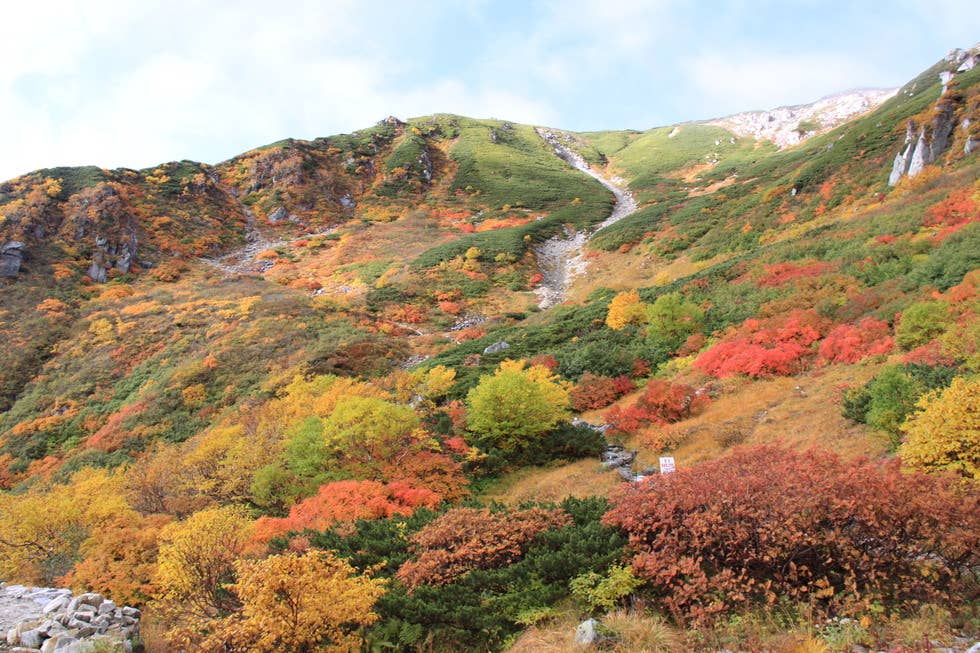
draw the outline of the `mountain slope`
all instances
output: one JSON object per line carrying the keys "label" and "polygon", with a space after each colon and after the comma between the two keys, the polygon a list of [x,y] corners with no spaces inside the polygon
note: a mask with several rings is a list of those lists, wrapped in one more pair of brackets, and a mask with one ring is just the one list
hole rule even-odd
{"label": "mountain slope", "polygon": [[[963,418],[949,403],[969,404],[979,371],[977,317],[980,312],[980,167],[975,148],[980,126],[980,72],[973,51],[942,60],[869,112],[790,147],[736,133],[734,125],[688,123],[635,132],[580,133],[442,114],[402,121],[391,118],[354,134],[273,143],[214,166],[183,161],[142,170],[44,169],[0,185],[0,322],[7,344],[0,355],[0,576],[11,579],[95,588],[155,613],[173,649],[218,633],[244,638],[246,589],[216,584],[205,597],[177,577],[176,543],[225,534],[235,547],[214,563],[227,580],[250,564],[280,564],[301,557],[310,569],[335,563],[310,551],[329,550],[345,576],[387,578],[375,625],[356,632],[380,647],[396,650],[501,650],[523,627],[591,602],[601,578],[618,579],[653,605],[682,591],[632,560],[625,531],[602,518],[620,480],[657,472],[657,458],[672,454],[683,474],[741,444],[833,449],[845,471],[859,454],[961,476],[958,508],[973,500],[968,404],[961,443],[930,431],[918,409]],[[960,610],[946,598],[955,569],[920,569],[924,591],[904,604],[904,589],[878,587],[855,596],[848,572],[835,569],[777,598],[802,613],[807,592],[827,598],[807,609],[869,618],[883,633],[891,624],[861,600],[879,591],[897,620],[927,596],[945,611]],[[548,255],[556,251],[580,270],[557,305],[538,306]],[[694,631],[686,651],[714,641],[712,631]],[[207,609],[192,617],[180,601],[204,601]],[[547,497],[560,505],[521,506],[527,497]],[[602,431],[569,421],[572,415],[611,427]],[[604,453],[609,465],[572,462]]]}

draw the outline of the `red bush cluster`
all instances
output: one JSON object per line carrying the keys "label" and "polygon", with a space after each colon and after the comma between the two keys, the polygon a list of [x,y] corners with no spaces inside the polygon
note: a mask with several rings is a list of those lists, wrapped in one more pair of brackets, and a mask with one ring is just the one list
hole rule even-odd
{"label": "red bush cluster", "polygon": [[637,573],[648,581],[664,606],[682,618],[701,620],[753,601],[772,602],[781,597],[810,603],[829,612],[857,613],[877,602],[891,608],[910,608],[920,601],[943,599],[957,593],[959,574],[980,564],[980,495],[945,478],[901,471],[897,460],[881,465],[863,459],[847,463],[831,453],[813,451],[798,453],[772,446],[737,449],[730,456],[652,478],[621,493],[603,521],[627,532],[634,553],[633,564]]}
{"label": "red bush cluster", "polygon": [[761,320],[753,318],[745,321],[731,336],[713,346],[699,356],[693,364],[707,373],[720,378],[743,374],[753,377],[788,375],[800,372],[815,352],[812,345],[819,340],[829,328],[830,322],[810,310],[797,310],[784,315]]}
{"label": "red bush cluster", "polygon": [[508,564],[522,556],[528,544],[542,531],[571,525],[572,519],[565,511],[536,508],[498,513],[486,509],[458,508],[449,511],[412,536],[416,558],[403,563],[396,576],[410,588],[426,585],[448,584],[472,569],[492,569]]}
{"label": "red bush cluster", "polygon": [[839,326],[829,333],[825,339],[820,343],[818,354],[821,359],[828,362],[847,363],[853,363],[868,356],[889,353],[895,348],[889,324],[869,317],[862,319],[858,324],[845,324]]}
{"label": "red bush cluster", "polygon": [[757,279],[757,286],[762,287],[778,287],[796,279],[822,276],[833,270],[834,266],[829,263],[820,261],[807,264],[800,264],[793,262],[783,262],[765,266],[765,273]]}
{"label": "red bush cluster", "polygon": [[629,377],[624,375],[613,378],[594,374],[590,372],[586,372],[569,394],[572,409],[578,412],[606,407],[625,394],[635,389],[635,385]]}
{"label": "red bush cluster", "polygon": [[645,426],[655,423],[669,423],[676,422],[691,416],[700,410],[710,401],[707,396],[698,394],[693,387],[683,384],[676,384],[653,378],[648,384],[644,392],[634,404],[624,409],[617,406],[606,412],[606,421],[610,424],[612,433],[633,434]]}

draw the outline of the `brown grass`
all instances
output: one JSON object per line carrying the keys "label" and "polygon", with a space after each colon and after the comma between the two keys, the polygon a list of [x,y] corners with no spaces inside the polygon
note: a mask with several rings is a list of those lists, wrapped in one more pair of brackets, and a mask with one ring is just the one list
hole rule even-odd
{"label": "brown grass", "polygon": [[[619,643],[609,650],[619,653],[678,653],[690,651],[683,632],[667,623],[662,617],[655,615],[644,615],[619,609],[600,618],[601,623],[617,633],[620,639]],[[520,636],[509,649],[507,653],[562,653],[570,651],[582,651],[586,649],[574,643],[575,630],[581,620],[569,615],[565,618],[533,626]]]}
{"label": "brown grass", "polygon": [[559,502],[568,497],[606,496],[620,484],[620,478],[613,472],[602,470],[598,460],[588,459],[556,466],[526,468],[504,475],[480,496],[489,501],[496,501],[509,505],[516,505],[526,501]]}

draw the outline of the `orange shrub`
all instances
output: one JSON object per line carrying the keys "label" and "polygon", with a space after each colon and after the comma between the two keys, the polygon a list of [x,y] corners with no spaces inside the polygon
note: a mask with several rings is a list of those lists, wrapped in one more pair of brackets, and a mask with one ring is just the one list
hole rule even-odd
{"label": "orange shrub", "polygon": [[397,577],[411,589],[424,585],[441,585],[449,583],[471,570],[497,568],[510,563],[519,558],[537,535],[546,530],[568,526],[573,523],[567,512],[536,507],[525,510],[495,513],[487,509],[459,508],[448,511],[413,536],[415,559],[405,562],[397,572]]}
{"label": "orange shrub", "polygon": [[339,522],[390,517],[394,515],[409,515],[419,506],[434,507],[441,501],[441,497],[431,490],[415,487],[403,482],[384,484],[374,481],[360,481],[349,480],[330,483],[321,486],[317,494],[296,504],[285,518],[261,517],[255,524],[254,540],[258,542],[266,542],[277,536],[293,531],[312,530],[324,530]]}
{"label": "orange shrub", "polygon": [[624,409],[617,406],[606,412],[606,421],[610,424],[612,433],[631,434],[648,425],[656,423],[660,424],[677,422],[699,412],[710,401],[708,397],[699,393],[693,388],[685,384],[676,384],[658,379],[654,379],[649,382],[645,391],[634,404]]}
{"label": "orange shrub", "polygon": [[821,342],[818,353],[821,359],[828,362],[853,363],[867,356],[890,353],[894,348],[894,341],[890,334],[890,329],[887,323],[869,317],[862,320],[857,324],[847,324],[839,326],[829,333],[825,339]]}

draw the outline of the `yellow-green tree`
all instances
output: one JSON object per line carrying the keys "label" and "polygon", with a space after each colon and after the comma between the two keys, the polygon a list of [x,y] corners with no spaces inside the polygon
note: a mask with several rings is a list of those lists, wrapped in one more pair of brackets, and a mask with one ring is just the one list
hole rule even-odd
{"label": "yellow-green tree", "polygon": [[356,651],[361,643],[360,630],[376,621],[378,617],[372,610],[374,603],[384,592],[384,580],[357,575],[348,563],[325,551],[312,551],[304,555],[289,553],[255,561],[242,560],[235,564],[238,581],[230,586],[242,603],[241,611],[217,626],[213,639],[221,641],[215,650],[238,650],[256,653],[272,653],[287,651],[298,653]]}
{"label": "yellow-green tree", "polygon": [[679,292],[663,294],[646,310],[646,320],[648,324],[648,340],[653,344],[669,351],[674,351],[683,344],[690,335],[700,330],[704,317],[704,311],[695,303],[685,300]]}
{"label": "yellow-green tree", "polygon": [[643,324],[646,320],[647,305],[641,300],[637,291],[635,289],[618,293],[610,302],[605,323],[610,329],[621,330],[632,324]]}
{"label": "yellow-green tree", "polygon": [[910,416],[902,427],[907,436],[899,451],[900,456],[911,466],[927,470],[949,470],[974,479],[980,479],[980,378],[967,379],[961,377],[953,380],[950,386],[940,392],[935,391],[924,396],[918,403],[919,411]]}
{"label": "yellow-green tree", "polygon": [[508,453],[524,448],[568,417],[569,399],[569,385],[564,383],[545,366],[532,366],[526,369],[524,360],[502,362],[494,375],[482,377],[477,386],[467,394],[467,421],[469,429],[489,444]]}
{"label": "yellow-green tree", "polygon": [[367,477],[376,477],[385,465],[410,453],[421,440],[420,421],[414,410],[410,406],[396,404],[376,398],[351,396],[338,405],[327,419],[322,421],[322,432],[328,450],[341,465]]}
{"label": "yellow-green tree", "polygon": [[252,524],[244,510],[233,505],[206,509],[193,514],[184,521],[168,525],[162,530],[155,581],[161,600],[161,611],[181,622],[184,616],[200,620],[210,620],[238,609],[237,599],[225,586],[234,580],[234,563],[244,552],[250,537]]}

